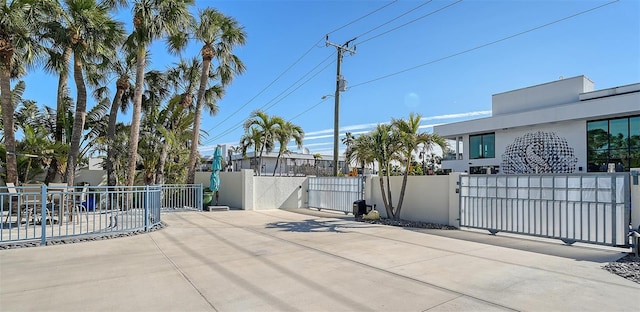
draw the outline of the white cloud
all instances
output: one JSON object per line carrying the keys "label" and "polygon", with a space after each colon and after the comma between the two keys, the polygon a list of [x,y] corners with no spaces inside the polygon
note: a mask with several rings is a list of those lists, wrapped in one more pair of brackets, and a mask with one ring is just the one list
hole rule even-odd
{"label": "white cloud", "polygon": [[[457,119],[462,118],[477,117],[491,115],[491,110],[486,110],[484,111],[477,111],[453,114],[447,114],[443,115],[422,117],[422,121],[434,120]],[[386,122],[359,124],[340,127],[340,132],[351,132],[355,135],[354,130],[363,130],[357,133],[358,134],[367,132],[375,128],[379,124],[386,124],[391,121],[384,121]],[[332,138],[334,129],[332,127],[331,129],[327,129],[309,132],[305,136],[305,140],[312,140],[326,138]],[[426,128],[436,126],[444,123],[439,123],[437,124],[420,126],[422,128]],[[344,134],[340,133],[342,137]]]}
{"label": "white cloud", "polygon": [[[330,128],[306,133],[304,139],[304,147],[309,149],[314,148],[311,152],[326,155],[333,155],[333,133],[334,129]],[[457,119],[466,119],[476,117],[489,116],[493,112],[490,110],[476,111],[452,114],[447,114],[443,115],[422,117],[422,122],[433,120],[449,120],[454,121]],[[346,132],[350,132],[354,135],[358,135],[367,133],[375,128],[379,124],[387,124],[391,121],[385,121],[385,122],[350,125],[341,127],[339,137],[344,137]],[[446,122],[439,123],[421,124],[419,128],[432,132],[433,127],[448,123]],[[216,144],[199,148],[201,153],[214,151]],[[339,145],[341,155],[344,151],[344,147],[340,140]],[[287,147],[291,150],[297,149],[295,145]],[[222,143],[235,146],[238,143]],[[313,143],[305,143],[313,140],[320,140]],[[323,148],[326,146],[331,146],[330,149]]]}
{"label": "white cloud", "polygon": [[462,113],[454,114],[450,114],[435,116],[423,117],[422,119],[423,121],[427,120],[442,119],[454,119],[459,118],[476,117],[480,116],[491,115],[492,111],[490,110],[487,110],[483,111],[479,111]]}

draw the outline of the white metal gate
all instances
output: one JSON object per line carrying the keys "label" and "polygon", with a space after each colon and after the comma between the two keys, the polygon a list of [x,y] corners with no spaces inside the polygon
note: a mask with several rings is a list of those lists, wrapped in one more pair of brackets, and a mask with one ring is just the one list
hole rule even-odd
{"label": "white metal gate", "polygon": [[544,237],[560,239],[566,243],[583,242],[614,246],[628,246],[628,239],[630,215],[630,189],[628,173],[605,173],[599,174],[514,175],[460,175],[460,226],[488,230],[493,233],[501,231]]}
{"label": "white metal gate", "polygon": [[308,195],[309,201],[308,206],[311,208],[333,210],[345,212],[345,214],[349,213],[353,211],[353,203],[354,201],[363,199],[364,181],[364,177],[309,177]]}

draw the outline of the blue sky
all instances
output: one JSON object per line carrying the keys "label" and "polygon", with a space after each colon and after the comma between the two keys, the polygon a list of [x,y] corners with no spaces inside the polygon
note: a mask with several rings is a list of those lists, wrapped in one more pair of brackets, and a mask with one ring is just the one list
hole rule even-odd
{"label": "blue sky", "polygon": [[[200,149],[203,155],[212,154],[216,144],[237,145],[243,132],[241,124],[254,109],[263,109],[270,115],[280,116],[301,126],[306,133],[305,146],[313,153],[332,154],[334,98],[320,99],[325,95],[335,93],[336,49],[325,45],[325,35],[329,33],[329,41],[340,44],[356,37],[357,54],[345,54],[341,72],[348,83],[348,90],[340,95],[340,132],[363,133],[392,118],[407,118],[411,112],[422,114],[424,130],[431,132],[431,125],[490,116],[492,94],[585,74],[600,89],[640,82],[640,0],[606,1],[595,0],[569,1],[367,1],[363,0],[333,1],[196,1],[197,8],[211,6],[238,20],[247,33],[247,44],[235,52],[245,63],[247,71],[235,79],[218,105],[220,109],[216,116],[204,116],[201,128],[208,132]],[[26,77],[27,89],[24,97],[55,107],[56,77],[35,72]],[[152,48],[150,68],[165,69],[179,59],[165,52],[164,43],[158,41]],[[194,44],[181,54],[186,59],[199,55],[199,45]],[[124,11],[119,14],[128,24],[130,12]],[[119,119],[130,123],[130,114],[125,114]]]}

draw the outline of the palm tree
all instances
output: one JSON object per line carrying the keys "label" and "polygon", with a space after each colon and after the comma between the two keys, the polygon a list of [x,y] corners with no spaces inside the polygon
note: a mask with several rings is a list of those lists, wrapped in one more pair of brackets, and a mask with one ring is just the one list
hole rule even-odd
{"label": "palm tree", "polygon": [[80,151],[80,145],[85,123],[87,102],[87,90],[85,78],[86,64],[99,63],[113,55],[123,38],[124,32],[123,24],[112,19],[109,12],[109,7],[90,0],[65,0],[65,9],[61,19],[60,28],[67,34],[62,36],[62,40],[70,45],[73,52],[73,74],[77,92],[74,121],[65,177],[68,186],[74,186],[75,170]]}
{"label": "palm tree", "polygon": [[16,129],[21,129],[23,133],[22,141],[16,142],[17,158],[17,168],[19,180],[26,182],[30,180],[36,175],[42,172],[42,165],[46,165],[47,159],[45,154],[51,151],[50,147],[52,143],[48,135],[45,111],[40,109],[35,101],[24,99],[22,96],[26,88],[24,81],[19,81],[12,91],[12,102],[15,109],[14,117]]}
{"label": "palm tree", "polygon": [[304,132],[300,126],[293,123],[289,121],[285,121],[282,125],[277,134],[277,138],[276,138],[279,143],[279,149],[273,174],[274,177],[278,166],[281,155],[288,152],[287,144],[293,139],[298,149],[301,149],[303,141],[304,136]]}
{"label": "palm tree", "polygon": [[17,78],[24,73],[24,66],[33,62],[43,50],[43,46],[46,42],[41,41],[37,33],[38,22],[45,21],[44,15],[52,13],[51,9],[45,7],[50,1],[41,1],[37,2],[26,0],[14,0],[7,3],[6,0],[0,8],[0,100],[2,108],[5,144],[7,181],[18,183],[16,149],[13,114],[15,109],[11,99],[11,79]]}
{"label": "palm tree", "polygon": [[139,135],[144,81],[144,74],[146,66],[147,47],[159,37],[167,36],[170,52],[179,51],[186,43],[186,33],[182,29],[191,24],[191,16],[187,7],[194,2],[190,0],[177,0],[173,1],[157,0],[136,0],[133,10],[134,15],[133,19],[134,31],[127,40],[129,44],[136,44],[136,78],[133,102],[134,106],[131,125],[130,142],[128,157],[129,162],[127,168],[127,185],[131,186],[134,183]]}
{"label": "palm tree", "polygon": [[24,138],[18,145],[22,154],[21,158],[25,160],[25,165],[20,168],[23,173],[23,182],[27,182],[35,176],[43,171],[41,164],[43,164],[45,159],[42,154],[43,151],[48,149],[52,142],[47,139],[46,134],[46,129],[42,126],[38,126],[35,128],[28,124],[24,126]]}
{"label": "palm tree", "polygon": [[362,135],[353,138],[353,142],[349,145],[347,145],[346,157],[346,161],[350,163],[354,162],[361,163],[363,168],[367,164],[373,164],[375,161],[373,153],[373,144],[372,140],[373,138],[369,135]]}
{"label": "palm tree", "polygon": [[[257,151],[262,149],[262,132],[255,127],[251,127],[248,132],[247,130],[240,139],[239,147],[244,158],[247,159],[247,152],[250,148],[254,148],[254,157],[258,156],[257,155]],[[258,172],[257,171],[257,162],[254,162],[254,171]]]}
{"label": "palm tree", "polygon": [[[379,165],[379,179],[381,192],[387,215],[395,218],[390,183],[390,176],[392,168],[391,164],[393,160],[398,160],[396,154],[398,147],[398,138],[391,125],[385,124],[378,124],[376,128],[368,135],[372,138],[366,140],[366,146],[369,150],[367,158],[376,160]],[[385,195],[384,181],[384,177],[386,177],[387,185],[386,193]]]}
{"label": "palm tree", "polygon": [[[171,86],[176,94],[172,100],[180,105],[173,105],[174,109],[180,108],[188,111],[194,115],[194,119],[197,111],[193,104],[193,99],[198,91],[198,86],[201,81],[202,65],[198,58],[193,58],[189,60],[182,60],[173,67],[167,70],[167,75]],[[205,100],[205,107],[212,113],[217,113],[218,109],[215,99],[222,98],[223,90],[220,85],[215,85],[206,89],[204,94]],[[195,129],[200,132],[199,124],[192,121],[193,131],[189,131],[192,137],[183,139],[184,142],[188,142],[193,139]],[[214,79],[215,72],[208,72],[209,77],[206,81]],[[191,160],[189,157],[187,163],[189,164]],[[200,133],[196,136],[200,138]],[[189,177],[187,173],[187,181]],[[190,145],[193,147],[193,143]]]}
{"label": "palm tree", "polygon": [[[202,61],[202,71],[200,77],[200,83],[197,95],[193,133],[188,168],[187,183],[194,183],[196,162],[198,155],[201,116],[203,107],[207,107],[212,115],[217,112],[216,100],[222,97],[224,87],[230,83],[235,75],[244,72],[245,68],[240,59],[231,53],[235,46],[244,45],[246,35],[241,25],[234,19],[223,14],[212,8],[207,8],[199,12],[199,21],[196,26],[193,33],[196,39],[205,43],[201,49]],[[220,85],[212,90],[218,90],[210,96],[206,96],[212,88],[207,87],[211,78],[210,71],[213,58],[217,60],[218,64],[214,71],[213,79],[220,79]]]}
{"label": "palm tree", "polygon": [[167,159],[169,154],[173,155],[182,154],[187,148],[181,143],[187,141],[191,136],[191,128],[193,124],[194,113],[187,110],[180,104],[182,99],[182,95],[175,95],[169,102],[167,106],[160,111],[156,125],[158,133],[162,138],[162,146],[155,174],[155,184],[161,184],[165,183],[165,168],[167,163]]}
{"label": "palm tree", "polygon": [[262,166],[262,156],[264,151],[270,153],[273,149],[279,130],[285,122],[281,117],[275,116],[271,117],[260,109],[252,113],[249,119],[245,121],[244,125],[245,133],[249,133],[250,129],[255,128],[260,134],[259,159],[258,163],[259,173],[260,174]]}
{"label": "palm tree", "polygon": [[[351,165],[353,158],[354,158],[352,154],[354,153],[353,147],[356,142],[356,139],[351,132],[346,132],[344,138],[342,138],[342,143],[346,146],[345,153],[345,157],[347,164]],[[365,165],[365,161],[358,161],[356,162],[361,164],[361,168],[364,169]]]}
{"label": "palm tree", "polygon": [[[105,167],[107,174],[107,185],[112,186],[117,185],[117,180],[115,172],[115,162],[116,148],[114,142],[116,134],[117,116],[119,111],[126,112],[133,97],[133,91],[131,77],[133,76],[135,56],[122,53],[107,63],[106,70],[114,74],[116,79],[116,91],[111,102],[108,118],[106,135],[104,139],[106,140],[105,144],[107,155],[105,159]],[[105,85],[94,90],[94,97],[101,101],[108,99],[109,93],[109,87]]]}
{"label": "palm tree", "polygon": [[400,145],[397,152],[404,161],[404,172],[399,201],[395,211],[392,211],[394,219],[399,219],[406,188],[410,165],[413,160],[413,152],[417,153],[421,148],[423,153],[429,152],[433,149],[433,145],[437,145],[441,147],[443,151],[446,151],[447,145],[446,140],[436,134],[430,134],[423,132],[419,132],[421,116],[411,113],[408,120],[400,119],[392,119],[392,126],[397,133]]}

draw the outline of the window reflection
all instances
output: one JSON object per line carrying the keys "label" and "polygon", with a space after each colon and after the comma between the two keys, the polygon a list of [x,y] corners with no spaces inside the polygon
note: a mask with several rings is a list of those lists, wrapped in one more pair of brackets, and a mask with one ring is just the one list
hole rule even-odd
{"label": "window reflection", "polygon": [[627,117],[587,122],[587,154],[588,172],[600,172],[607,171],[610,166],[617,171],[627,171],[631,168],[640,166],[640,116]]}

